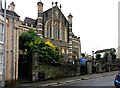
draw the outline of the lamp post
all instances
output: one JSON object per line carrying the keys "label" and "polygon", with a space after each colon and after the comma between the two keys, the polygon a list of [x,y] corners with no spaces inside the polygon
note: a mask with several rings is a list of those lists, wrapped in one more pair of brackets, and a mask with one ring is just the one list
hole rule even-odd
{"label": "lamp post", "polygon": [[3,56],[2,63],[3,61],[2,68],[2,87],[5,87],[5,55],[6,43],[6,0],[4,2],[4,43],[3,52]]}

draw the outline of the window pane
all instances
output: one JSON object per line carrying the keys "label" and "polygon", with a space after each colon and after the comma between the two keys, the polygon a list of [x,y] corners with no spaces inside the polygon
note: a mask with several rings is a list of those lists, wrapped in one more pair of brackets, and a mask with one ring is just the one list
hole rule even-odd
{"label": "window pane", "polygon": [[0,63],[2,63],[2,52],[0,55]]}
{"label": "window pane", "polygon": [[4,26],[3,24],[2,27],[2,33],[3,35]]}
{"label": "window pane", "polygon": [[65,40],[65,33],[63,29],[63,40]]}
{"label": "window pane", "polygon": [[59,40],[60,32],[59,34],[60,29],[58,29],[58,38]]}
{"label": "window pane", "polygon": [[2,34],[0,34],[0,41],[2,41]]}
{"label": "window pane", "polygon": [[47,27],[47,38],[49,34],[48,29],[48,25]]}
{"label": "window pane", "polygon": [[2,72],[2,63],[0,63],[0,75]]}
{"label": "window pane", "polygon": [[50,27],[50,39],[52,37],[52,33],[51,24]]}
{"label": "window pane", "polygon": [[0,33],[2,33],[3,27],[2,29],[2,24],[0,24]]}

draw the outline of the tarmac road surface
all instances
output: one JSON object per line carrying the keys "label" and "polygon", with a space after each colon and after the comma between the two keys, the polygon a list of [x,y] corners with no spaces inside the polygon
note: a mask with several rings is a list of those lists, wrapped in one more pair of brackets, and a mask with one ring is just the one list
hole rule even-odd
{"label": "tarmac road surface", "polygon": [[114,88],[113,86],[115,85],[113,83],[115,75],[111,76],[102,77],[93,79],[86,80],[83,80],[71,83],[64,84],[62,85],[57,85],[60,86],[96,86],[107,87],[108,86]]}

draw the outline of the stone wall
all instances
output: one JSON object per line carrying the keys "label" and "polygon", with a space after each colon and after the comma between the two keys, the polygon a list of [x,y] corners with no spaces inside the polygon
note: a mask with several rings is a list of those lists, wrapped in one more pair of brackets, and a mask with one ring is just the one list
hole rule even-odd
{"label": "stone wall", "polygon": [[33,67],[33,80],[31,81],[36,81],[48,79],[52,79],[64,77],[73,76],[78,75],[79,70],[78,72],[77,69],[78,71],[78,66],[74,64],[75,65],[68,65],[70,64],[62,65],[53,65],[42,63],[40,63],[37,67],[34,65],[36,67]]}
{"label": "stone wall", "polygon": [[87,64],[87,74],[92,74],[92,61],[88,61],[86,62]]}

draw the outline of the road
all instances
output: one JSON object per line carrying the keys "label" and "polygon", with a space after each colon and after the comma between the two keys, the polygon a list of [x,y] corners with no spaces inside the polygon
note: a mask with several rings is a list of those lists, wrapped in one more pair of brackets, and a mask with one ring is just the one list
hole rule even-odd
{"label": "road", "polygon": [[[106,76],[108,77],[104,77],[92,79],[79,81],[72,83],[71,83],[60,85],[57,86],[102,86],[100,87],[104,86],[114,86],[113,83],[114,77],[116,76]],[[113,87],[113,88],[114,88],[115,87]]]}

